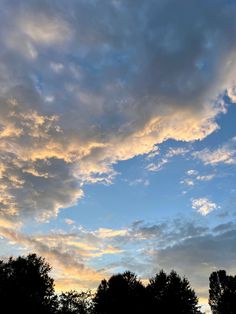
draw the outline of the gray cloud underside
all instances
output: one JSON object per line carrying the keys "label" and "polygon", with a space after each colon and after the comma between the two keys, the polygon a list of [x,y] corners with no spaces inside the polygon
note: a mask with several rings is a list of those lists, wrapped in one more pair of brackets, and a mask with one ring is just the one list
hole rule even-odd
{"label": "gray cloud underside", "polygon": [[154,145],[170,139],[189,141],[203,139],[217,128],[215,117],[226,110],[219,99],[228,88],[228,95],[234,98],[236,6],[233,1],[180,1],[103,1],[62,1],[1,1],[0,21],[0,40],[1,44],[0,63],[0,199],[1,215],[9,218],[33,214],[40,219],[47,219],[57,214],[59,208],[69,206],[83,195],[82,184],[89,182],[110,182],[115,174],[112,163],[152,151]]}
{"label": "gray cloud underside", "polygon": [[234,265],[235,264],[236,256],[235,252],[236,250],[236,230],[234,229],[215,236],[210,234],[200,237],[187,239],[181,243],[175,246],[167,248],[165,250],[153,252],[152,261],[153,263],[159,265],[155,268],[158,269],[163,268],[167,270],[175,269],[178,272],[192,279],[192,283],[198,290],[200,296],[207,296],[208,292],[208,279],[211,272],[220,269],[226,269],[230,273],[235,273],[236,269]]}

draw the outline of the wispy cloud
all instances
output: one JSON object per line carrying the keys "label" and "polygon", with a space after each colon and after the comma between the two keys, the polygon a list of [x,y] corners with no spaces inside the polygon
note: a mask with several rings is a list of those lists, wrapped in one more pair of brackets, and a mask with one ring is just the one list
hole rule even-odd
{"label": "wispy cloud", "polygon": [[[146,168],[148,171],[157,172],[163,169],[164,165],[170,162],[172,158],[176,157],[177,156],[183,156],[190,152],[190,148],[179,147],[177,148],[170,147],[167,152],[163,155],[163,157],[154,162],[151,163],[146,166]],[[148,155],[148,159],[154,158],[156,155],[156,153],[151,152],[152,153]],[[158,154],[160,154],[160,150],[158,150]],[[154,151],[156,152],[156,150]]]}
{"label": "wispy cloud", "polygon": [[203,181],[208,181],[212,180],[215,176],[215,174],[210,174],[208,175],[200,175],[196,176],[196,180]]}
{"label": "wispy cloud", "polygon": [[193,169],[191,169],[187,171],[187,174],[190,176],[196,176],[198,173],[198,171]]}
{"label": "wispy cloud", "polygon": [[189,178],[185,178],[185,179],[180,181],[181,184],[184,184],[188,186],[194,186],[195,184],[193,180]]}
{"label": "wispy cloud", "polygon": [[193,155],[194,157],[199,159],[200,160],[206,165],[216,166],[220,164],[226,164],[231,165],[236,164],[236,141],[233,137],[230,141],[214,150],[209,150],[211,149],[206,148],[203,150],[198,152],[194,152]]}
{"label": "wispy cloud", "polygon": [[153,172],[157,172],[161,170],[165,164],[166,164],[170,161],[167,159],[163,158],[161,159],[155,163],[151,163],[146,166],[146,169],[149,171]]}
{"label": "wispy cloud", "polygon": [[137,179],[129,181],[129,185],[132,186],[141,185],[145,186],[149,186],[150,183],[148,179],[140,178],[138,179]]}
{"label": "wispy cloud", "polygon": [[66,217],[65,222],[67,225],[71,225],[75,224],[75,221],[69,218],[67,218]]}
{"label": "wispy cloud", "polygon": [[74,288],[80,289],[95,288],[101,279],[106,276],[106,274],[88,266],[87,263],[90,259],[97,258],[106,255],[120,254],[124,251],[117,246],[112,245],[112,241],[110,241],[113,237],[124,236],[126,232],[125,230],[100,229],[94,232],[84,231],[66,234],[61,232],[48,234],[34,235],[27,235],[17,230],[13,230],[13,226],[6,225],[0,227],[0,235],[6,239],[12,245],[20,246],[29,252],[35,252],[45,257],[54,269],[54,273],[56,281],[56,289],[68,290],[68,285]]}
{"label": "wispy cloud", "polygon": [[192,169],[191,169],[186,172],[187,176],[187,177],[181,180],[180,183],[191,187],[191,186],[195,186],[196,182],[199,181],[203,182],[204,181],[210,181],[216,177],[215,173],[205,174],[199,174],[199,171]]}
{"label": "wispy cloud", "polygon": [[104,238],[111,238],[119,236],[124,236],[128,233],[126,229],[116,230],[104,228],[99,228],[99,230],[95,233],[98,237],[103,239]]}

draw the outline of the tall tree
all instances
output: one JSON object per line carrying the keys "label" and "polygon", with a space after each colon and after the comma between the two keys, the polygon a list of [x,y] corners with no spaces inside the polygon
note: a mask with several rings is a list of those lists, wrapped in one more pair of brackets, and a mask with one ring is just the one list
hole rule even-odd
{"label": "tall tree", "polygon": [[160,271],[154,278],[150,279],[150,281],[146,288],[148,293],[149,301],[149,308],[147,313],[164,313],[187,314],[196,314],[200,313],[198,304],[198,300],[194,291],[190,286],[189,281],[185,278],[182,279],[177,273],[173,271],[168,275],[164,271]]}
{"label": "tall tree", "polygon": [[147,314],[146,292],[144,287],[140,281],[138,280],[136,275],[130,272],[125,272],[125,273],[112,276],[108,281],[103,280],[99,286],[94,300],[94,314],[128,314],[132,313],[139,314]]}
{"label": "tall tree", "polygon": [[0,302],[1,312],[10,314],[14,313],[35,314],[48,314],[55,313],[57,306],[56,298],[54,292],[54,284],[53,279],[49,276],[49,272],[51,269],[48,263],[41,257],[37,257],[36,254],[32,254],[25,257],[11,258],[6,262],[0,260]]}
{"label": "tall tree", "polygon": [[209,282],[210,287],[209,292],[209,304],[211,308],[213,314],[236,314],[236,276],[231,276],[227,275],[225,270],[218,270],[220,271],[214,272],[210,275]]}

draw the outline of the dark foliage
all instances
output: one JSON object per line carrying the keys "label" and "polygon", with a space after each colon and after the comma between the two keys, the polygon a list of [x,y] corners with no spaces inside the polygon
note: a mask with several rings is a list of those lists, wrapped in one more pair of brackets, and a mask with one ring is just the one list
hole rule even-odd
{"label": "dark foliage", "polygon": [[136,275],[130,272],[125,272],[125,273],[112,276],[108,281],[103,280],[99,286],[94,300],[94,314],[128,314],[132,313],[139,314],[143,314],[147,313],[146,294],[146,290],[142,283],[137,279]]}
{"label": "dark foliage", "polygon": [[26,257],[19,257],[16,259],[11,258],[6,262],[0,261],[0,299],[1,313],[13,313],[36,314],[41,313],[49,314],[54,313],[57,305],[54,290],[53,279],[49,277],[50,266],[46,263],[44,259],[33,254]]}
{"label": "dark foliage", "polygon": [[[7,314],[14,314],[20,313],[29,314],[166,314],[170,313],[181,314],[197,314],[201,313],[198,306],[198,300],[193,289],[191,289],[189,281],[185,278],[181,278],[176,272],[172,271],[169,275],[161,270],[154,278],[150,279],[149,284],[145,287],[135,274],[128,271],[121,274],[114,275],[108,280],[103,280],[100,284],[94,296],[89,292],[80,292],[73,291],[65,292],[60,295],[56,295],[54,289],[54,281],[49,275],[51,267],[42,257],[38,257],[35,253],[25,257],[11,258],[5,262],[0,260],[0,313]],[[236,314],[236,276],[228,276],[224,270],[211,273],[210,280],[209,301],[213,314]]]}
{"label": "dark foliage", "polygon": [[147,313],[164,313],[187,314],[196,314],[201,313],[197,304],[198,300],[195,294],[194,290],[191,289],[189,282],[186,278],[181,279],[181,278],[177,273],[173,271],[168,275],[163,271],[160,271],[155,277],[151,279],[146,289],[148,294],[149,300],[148,305],[148,309]]}
{"label": "dark foliage", "polygon": [[211,274],[209,279],[210,283],[209,298],[209,304],[213,313],[214,314],[236,314],[236,276],[231,276],[227,275],[225,270],[220,270]]}

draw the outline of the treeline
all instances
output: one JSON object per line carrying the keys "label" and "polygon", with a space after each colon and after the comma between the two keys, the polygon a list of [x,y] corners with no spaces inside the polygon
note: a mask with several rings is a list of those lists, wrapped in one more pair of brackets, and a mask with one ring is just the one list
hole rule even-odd
{"label": "treeline", "polygon": [[[155,314],[193,314],[201,313],[198,304],[198,300],[196,295],[189,282],[186,278],[182,278],[174,271],[167,275],[163,270],[157,273],[155,277],[151,278],[145,287],[134,273],[128,271],[121,274],[114,275],[108,280],[102,280],[95,293],[89,291],[83,292],[69,291],[59,295],[55,293],[54,286],[54,281],[49,275],[51,268],[44,258],[40,257],[35,254],[31,254],[26,257],[11,258],[5,262],[0,260],[0,313],[7,314],[15,314],[19,313],[30,314]],[[224,270],[221,270],[210,274],[209,304],[211,307],[213,314],[236,314],[236,277],[232,276],[228,276]]]}

